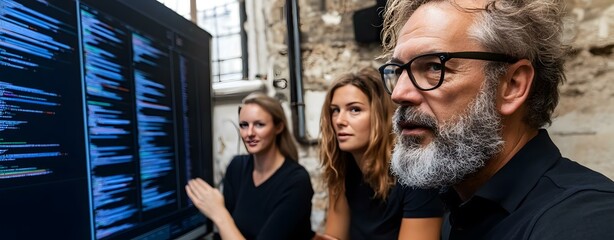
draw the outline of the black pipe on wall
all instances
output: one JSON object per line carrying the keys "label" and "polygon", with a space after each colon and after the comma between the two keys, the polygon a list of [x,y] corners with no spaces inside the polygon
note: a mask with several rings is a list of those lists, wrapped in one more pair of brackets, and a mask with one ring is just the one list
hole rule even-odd
{"label": "black pipe on wall", "polygon": [[303,96],[302,63],[300,45],[299,13],[298,0],[286,0],[285,8],[287,31],[287,39],[289,63],[290,93],[293,129],[293,132],[296,139],[300,144],[313,145],[318,143],[318,139],[311,139],[307,136],[306,129],[305,106]]}

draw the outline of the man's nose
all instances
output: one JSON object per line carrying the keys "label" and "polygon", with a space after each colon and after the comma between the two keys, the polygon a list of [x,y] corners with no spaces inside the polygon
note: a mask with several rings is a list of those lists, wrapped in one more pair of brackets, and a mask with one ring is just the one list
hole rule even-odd
{"label": "man's nose", "polygon": [[409,77],[408,72],[404,71],[393,90],[392,89],[391,97],[392,101],[402,106],[416,106],[421,104],[422,98],[422,91],[417,88],[414,84]]}

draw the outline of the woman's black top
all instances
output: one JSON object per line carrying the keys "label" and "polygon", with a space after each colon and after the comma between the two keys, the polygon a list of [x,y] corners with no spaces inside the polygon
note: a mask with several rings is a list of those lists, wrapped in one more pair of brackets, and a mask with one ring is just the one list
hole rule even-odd
{"label": "woman's black top", "polygon": [[404,186],[398,183],[390,189],[390,193],[385,201],[379,198],[374,198],[374,191],[364,180],[363,176],[355,161],[351,160],[348,164],[345,184],[346,192],[345,192],[350,210],[350,239],[354,240],[367,239],[398,239],[399,232],[402,218],[419,218],[442,217],[443,213],[443,205],[438,196],[438,190],[428,190],[416,189]]}
{"label": "woman's black top", "polygon": [[234,157],[227,169],[223,184],[223,191],[226,207],[232,216],[238,228],[246,239],[311,239],[314,235],[311,226],[310,218],[312,206],[311,201],[314,194],[308,173],[303,166],[288,158],[285,159],[283,165],[268,179],[259,186],[255,186],[253,180],[254,160],[251,155],[242,155]]}

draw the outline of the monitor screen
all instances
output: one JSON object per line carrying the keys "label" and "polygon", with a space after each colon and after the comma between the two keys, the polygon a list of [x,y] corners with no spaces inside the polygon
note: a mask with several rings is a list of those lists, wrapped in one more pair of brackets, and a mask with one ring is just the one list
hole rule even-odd
{"label": "monitor screen", "polygon": [[212,177],[210,66],[210,35],[154,0],[0,0],[0,215],[0,236],[4,239],[166,239],[184,236],[194,237],[211,231],[211,224],[191,204],[183,189],[189,179],[197,177],[210,181]]}

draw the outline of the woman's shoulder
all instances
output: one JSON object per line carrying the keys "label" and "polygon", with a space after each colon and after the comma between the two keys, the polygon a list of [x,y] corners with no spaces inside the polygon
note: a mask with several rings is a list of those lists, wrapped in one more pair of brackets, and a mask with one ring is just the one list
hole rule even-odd
{"label": "woman's shoulder", "polygon": [[248,164],[251,157],[251,155],[235,155],[231,161],[230,162],[227,168],[227,172],[233,172],[240,171],[245,168]]}
{"label": "woman's shoulder", "polygon": [[310,178],[309,174],[305,167],[298,162],[289,158],[286,158],[284,163],[280,169],[279,169],[285,177],[283,178],[288,179],[305,180],[309,180]]}
{"label": "woman's shoulder", "polygon": [[313,196],[313,188],[311,182],[310,176],[308,172],[305,167],[296,161],[289,158],[286,158],[284,163],[275,175],[277,175],[274,181],[277,182],[279,190],[283,192],[287,191],[296,192],[300,192],[308,195],[304,196]]}
{"label": "woman's shoulder", "polygon": [[425,189],[415,188],[407,186],[398,183],[395,187],[399,194],[398,198],[402,201],[405,206],[404,209],[408,210],[409,208],[413,213],[423,212],[429,216],[440,216],[443,212],[443,205],[439,197],[439,189]]}
{"label": "woman's shoulder", "polygon": [[237,162],[248,161],[250,159],[251,155],[249,154],[242,154],[238,155],[235,155],[231,161],[231,163],[233,162]]}
{"label": "woman's shoulder", "polygon": [[294,172],[298,172],[307,174],[308,173],[305,167],[297,161],[287,157],[286,156],[285,161],[283,166],[288,170]]}

